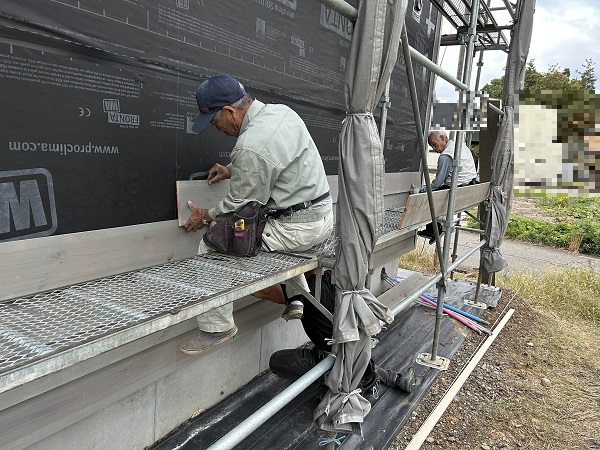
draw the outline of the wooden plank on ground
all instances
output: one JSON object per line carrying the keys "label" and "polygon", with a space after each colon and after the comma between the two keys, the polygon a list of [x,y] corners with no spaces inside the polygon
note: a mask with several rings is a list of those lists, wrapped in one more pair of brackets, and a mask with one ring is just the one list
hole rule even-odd
{"label": "wooden plank on ground", "polygon": [[[427,193],[419,193],[410,195],[400,221],[399,228],[406,228],[418,224],[423,224],[431,222],[431,217]],[[477,185],[467,186],[457,188],[455,200],[455,211],[459,212],[481,203],[484,199],[488,192],[490,183],[482,183]],[[433,196],[435,211],[438,216],[446,214],[449,194],[449,190],[433,191]]]}
{"label": "wooden plank on ground", "polygon": [[382,303],[392,309],[411,295],[419,288],[427,283],[432,277],[416,272],[407,278],[383,293],[378,298]]}

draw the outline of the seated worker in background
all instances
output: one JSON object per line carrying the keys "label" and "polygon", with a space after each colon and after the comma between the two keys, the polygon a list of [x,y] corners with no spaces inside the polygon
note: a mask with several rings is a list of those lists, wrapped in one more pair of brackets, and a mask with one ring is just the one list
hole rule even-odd
{"label": "seated worker in background", "polygon": [[[199,230],[210,223],[238,210],[253,200],[278,212],[269,218],[262,236],[262,249],[268,251],[304,251],[325,240],[330,236],[333,225],[332,201],[325,172],[319,152],[302,119],[288,106],[277,104],[265,104],[249,96],[240,83],[227,74],[211,76],[198,87],[196,98],[200,114],[193,127],[194,132],[201,133],[209,123],[229,136],[237,137],[228,166],[216,164],[209,170],[208,185],[230,178],[230,192],[212,208],[201,208],[187,202],[193,213],[185,225],[188,232]],[[181,352],[193,355],[203,353],[234,337],[237,331],[233,318],[233,303],[221,307],[198,316],[199,334],[181,346]],[[287,320],[302,318],[303,306],[299,292],[289,286],[286,295],[278,283],[255,293],[256,297],[286,305],[282,317]],[[293,278],[308,291],[304,273]],[[209,252],[202,241],[198,254]]]}
{"label": "seated worker in background", "polygon": [[[304,299],[304,316],[301,319],[304,330],[314,345],[312,348],[303,348],[280,350],[271,355],[269,363],[270,368],[273,373],[283,378],[295,380],[306,373],[328,355],[331,351],[331,340],[333,333],[333,327],[331,321],[308,300]],[[410,394],[414,383],[414,369],[412,365],[404,374],[382,368],[376,365],[371,359],[359,386],[363,393],[372,393],[376,398],[376,390],[380,382],[388,386],[397,388]],[[326,271],[322,278],[320,303],[333,315],[335,302],[335,287],[331,282],[331,271]],[[312,274],[308,278],[308,284],[313,295],[315,291],[316,275]]]}
{"label": "seated worker in background", "polygon": [[[455,142],[449,139],[444,131],[431,131],[428,135],[428,144],[439,154],[435,179],[431,183],[431,189],[436,190],[449,189],[450,187],[453,165]],[[457,186],[466,186],[478,183],[477,172],[472,154],[469,148],[463,143],[461,148],[460,163]],[[419,236],[430,239],[429,243],[432,244],[435,238],[434,236],[433,223],[426,225],[425,230],[417,232]],[[443,231],[441,225],[437,223],[439,234],[442,235]],[[419,192],[426,192],[426,186],[423,186]]]}

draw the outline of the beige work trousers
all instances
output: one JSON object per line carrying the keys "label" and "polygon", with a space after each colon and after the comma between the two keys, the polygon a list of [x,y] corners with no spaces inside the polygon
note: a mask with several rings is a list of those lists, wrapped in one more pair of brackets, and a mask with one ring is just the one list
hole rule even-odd
{"label": "beige work trousers", "polygon": [[[313,222],[302,222],[298,223],[282,222],[270,217],[263,232],[263,249],[269,251],[298,252],[306,250],[324,241],[330,236],[333,225],[333,212],[329,211],[323,218]],[[233,312],[233,302],[197,316],[199,330],[207,332],[222,332],[227,331],[234,327]],[[307,291],[309,290],[304,273],[292,278]],[[286,282],[286,290],[288,298],[301,293]],[[198,254],[210,253],[212,249],[208,248],[201,239]]]}

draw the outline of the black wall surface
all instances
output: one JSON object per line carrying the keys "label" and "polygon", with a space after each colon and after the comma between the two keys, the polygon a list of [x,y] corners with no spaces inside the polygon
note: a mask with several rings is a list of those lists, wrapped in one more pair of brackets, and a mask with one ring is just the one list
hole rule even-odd
{"label": "black wall surface", "polygon": [[[297,111],[305,121],[320,150],[327,174],[337,174],[338,138],[344,116],[344,88],[345,64],[352,33],[352,23],[315,0],[60,0],[2,0],[0,10],[0,241],[68,233],[166,220],[176,218],[175,180],[189,179],[194,173],[207,171],[215,162],[227,163],[234,140],[210,129],[198,136],[190,130],[196,114],[195,89],[209,75],[226,72],[241,80],[249,93],[264,102],[286,103]],[[419,171],[419,158],[404,63],[400,56],[391,84],[391,104],[385,141],[386,172]],[[427,1],[410,0],[406,19],[411,45],[431,58],[435,44],[437,13]],[[415,64],[421,111],[425,117],[429,88],[429,73]]]}

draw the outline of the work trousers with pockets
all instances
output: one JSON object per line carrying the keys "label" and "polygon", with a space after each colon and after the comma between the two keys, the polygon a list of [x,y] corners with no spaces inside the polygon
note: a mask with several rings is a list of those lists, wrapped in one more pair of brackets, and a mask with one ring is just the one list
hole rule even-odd
{"label": "work trousers with pockets", "polygon": [[[298,211],[289,217],[275,218],[270,217],[263,232],[263,242],[262,249],[268,251],[299,252],[307,250],[324,241],[330,236],[333,225],[333,216],[331,198],[304,210]],[[222,332],[227,331],[234,327],[233,310],[233,302],[197,316],[198,325],[200,330],[206,332]],[[308,291],[308,286],[304,274],[299,274],[292,279]],[[197,254],[210,253],[212,250],[201,241]],[[287,292],[288,297],[300,294],[293,286],[287,285]],[[316,220],[311,220],[314,215],[323,216]]]}

